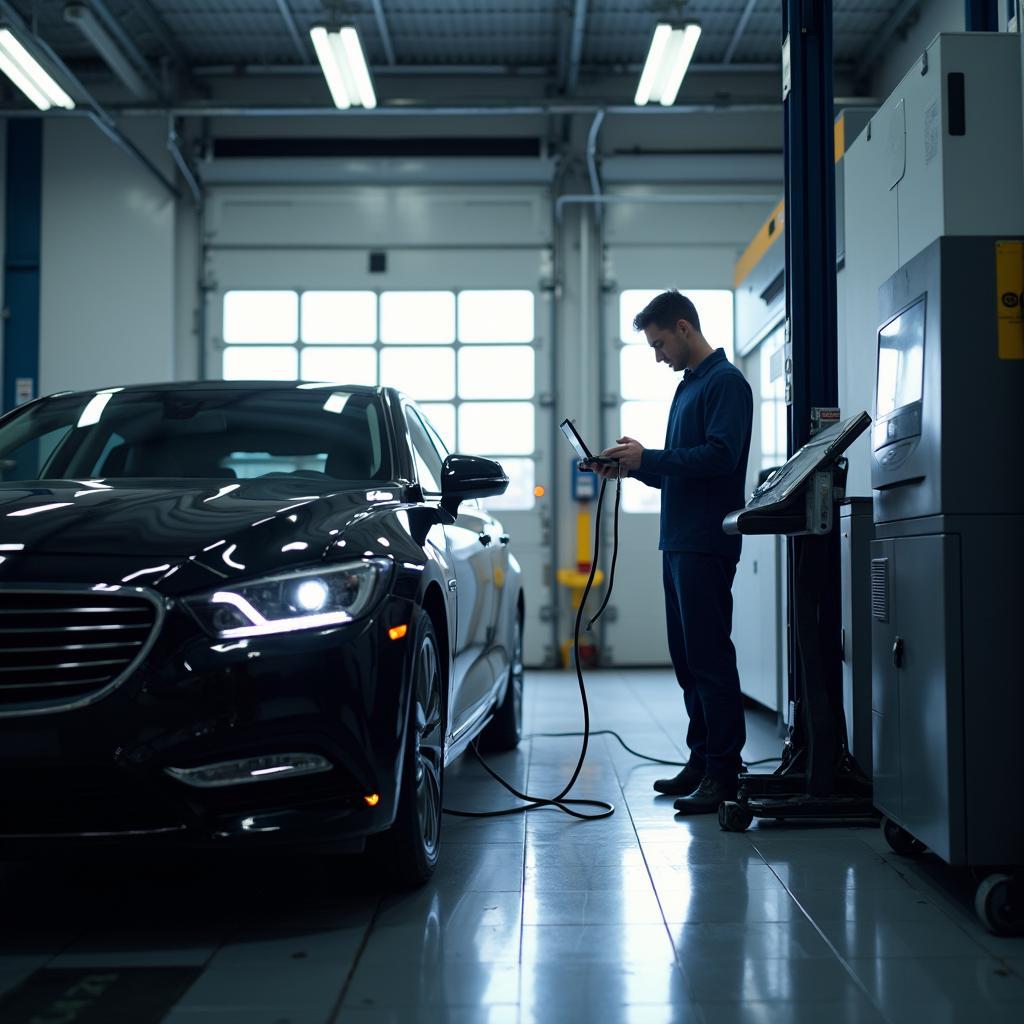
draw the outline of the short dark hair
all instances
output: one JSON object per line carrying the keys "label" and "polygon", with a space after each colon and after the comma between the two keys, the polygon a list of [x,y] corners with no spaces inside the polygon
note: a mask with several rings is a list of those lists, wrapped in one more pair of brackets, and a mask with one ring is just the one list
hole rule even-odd
{"label": "short dark hair", "polygon": [[633,320],[634,330],[641,331],[652,324],[661,329],[673,329],[679,320],[687,320],[698,333],[701,329],[698,313],[691,300],[676,290],[670,290],[657,295]]}

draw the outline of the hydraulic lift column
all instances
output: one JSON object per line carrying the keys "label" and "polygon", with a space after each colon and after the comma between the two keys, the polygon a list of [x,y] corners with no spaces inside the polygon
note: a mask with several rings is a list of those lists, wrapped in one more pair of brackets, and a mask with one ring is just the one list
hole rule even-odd
{"label": "hydraulic lift column", "polygon": [[[786,393],[788,408],[788,457],[810,441],[815,410],[838,406],[833,74],[831,0],[784,0],[782,7],[787,312]],[[804,755],[808,794],[825,796],[833,792],[833,774],[839,750],[842,698],[839,532],[824,536],[796,537],[788,540],[789,698],[797,704],[792,745]]]}

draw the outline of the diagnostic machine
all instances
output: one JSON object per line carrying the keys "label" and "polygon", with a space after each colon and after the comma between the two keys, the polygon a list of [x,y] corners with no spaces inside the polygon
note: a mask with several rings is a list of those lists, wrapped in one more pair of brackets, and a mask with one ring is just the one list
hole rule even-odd
{"label": "diagnostic machine", "polygon": [[1024,480],[1019,449],[1024,438],[1024,239],[1017,237],[943,237],[909,260],[878,292],[876,420],[871,434],[875,537],[871,544],[872,714],[875,803],[885,816],[885,836],[896,851],[911,854],[927,848],[952,865],[968,866],[986,877],[977,893],[978,914],[995,931],[1020,929],[1024,921],[1024,808],[1019,767],[1024,695],[1019,636],[1024,618]]}

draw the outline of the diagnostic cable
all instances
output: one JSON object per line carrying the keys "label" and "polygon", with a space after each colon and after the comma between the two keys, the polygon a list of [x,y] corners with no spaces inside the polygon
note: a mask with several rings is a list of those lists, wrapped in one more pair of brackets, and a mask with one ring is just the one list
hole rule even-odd
{"label": "diagnostic cable", "polygon": [[[487,774],[523,803],[496,810],[478,811],[443,808],[443,813],[453,816],[471,818],[488,818],[518,814],[545,807],[554,807],[572,817],[586,821],[602,820],[615,812],[615,806],[607,801],[568,797],[582,770],[592,736],[607,735],[614,737],[624,749],[641,760],[674,767],[685,767],[685,762],[662,759],[633,750],[614,730],[590,730],[590,713],[580,654],[580,635],[585,607],[593,585],[600,553],[601,522],[607,479],[602,479],[595,517],[595,540],[591,569],[576,614],[573,643],[575,665],[583,713],[583,731],[530,733],[525,738],[539,737],[552,738],[582,737],[580,753],[570,780],[556,796],[548,798],[534,796],[518,789],[502,777],[482,756],[475,740],[470,749]],[[613,545],[608,584],[604,598],[596,613],[589,619],[585,627],[588,633],[606,609],[613,590],[619,543],[619,526],[622,477],[617,477],[613,521]],[[778,757],[746,763],[745,767],[778,761]],[[596,808],[593,812],[573,809],[577,807]]]}

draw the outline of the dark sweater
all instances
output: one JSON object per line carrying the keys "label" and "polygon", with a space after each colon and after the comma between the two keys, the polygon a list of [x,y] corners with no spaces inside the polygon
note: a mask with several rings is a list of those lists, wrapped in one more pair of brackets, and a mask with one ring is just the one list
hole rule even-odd
{"label": "dark sweater", "polygon": [[664,449],[645,449],[640,469],[631,474],[647,484],[662,490],[660,550],[713,554],[738,562],[742,538],[725,534],[721,528],[725,515],[745,505],[745,478],[751,438],[753,400],[751,390],[741,372],[728,361],[723,349],[717,349],[693,371],[686,371],[672,402]]}

